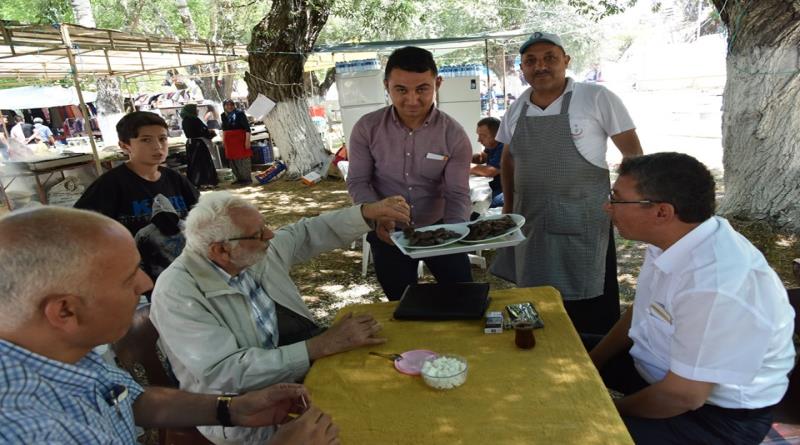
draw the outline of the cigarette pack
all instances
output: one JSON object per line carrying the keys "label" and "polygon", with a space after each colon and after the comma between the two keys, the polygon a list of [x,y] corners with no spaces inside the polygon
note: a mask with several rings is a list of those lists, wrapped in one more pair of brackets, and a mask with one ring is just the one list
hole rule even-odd
{"label": "cigarette pack", "polygon": [[503,333],[503,317],[502,312],[496,311],[491,311],[486,314],[484,332],[488,334],[495,333]]}

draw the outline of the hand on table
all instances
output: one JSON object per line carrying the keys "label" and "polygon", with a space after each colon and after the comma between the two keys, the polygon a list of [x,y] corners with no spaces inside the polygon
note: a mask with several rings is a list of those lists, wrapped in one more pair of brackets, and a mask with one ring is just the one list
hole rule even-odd
{"label": "hand on table", "polygon": [[306,406],[301,399],[309,400],[308,392],[303,385],[290,383],[281,383],[234,397],[230,406],[231,420],[235,425],[253,427],[276,425],[289,421],[289,414],[299,414],[305,412]]}
{"label": "hand on table", "polygon": [[311,360],[354,349],[367,345],[373,345],[385,343],[387,339],[375,336],[382,328],[381,324],[368,314],[353,315],[353,313],[347,313],[344,317],[321,334],[307,341],[308,352]]}
{"label": "hand on table", "polygon": [[294,420],[287,423],[279,427],[277,431],[268,442],[268,445],[293,445],[297,444],[310,445],[336,445],[340,444],[338,437],[339,428],[332,421],[330,416],[321,411],[318,407],[312,406],[303,414]]}

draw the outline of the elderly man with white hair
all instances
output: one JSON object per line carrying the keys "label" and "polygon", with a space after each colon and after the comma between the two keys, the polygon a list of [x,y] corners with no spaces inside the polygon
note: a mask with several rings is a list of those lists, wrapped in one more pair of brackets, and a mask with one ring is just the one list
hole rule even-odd
{"label": "elderly man with white hair", "polygon": [[56,207],[42,207],[13,213],[0,220],[0,444],[137,444],[134,424],[150,428],[173,428],[224,423],[255,427],[287,422],[289,412],[303,414],[281,427],[269,444],[338,444],[336,425],[316,407],[305,408],[308,393],[301,385],[285,383],[237,397],[234,403],[217,395],[193,394],[169,388],[141,387],[125,372],[108,364],[92,350],[97,345],[117,341],[128,331],[141,294],[153,284],[139,267],[140,258],[133,239],[127,229],[110,218],[93,212]]}
{"label": "elderly man with white hair", "polygon": [[[378,220],[409,222],[409,207],[402,197],[397,196],[304,219],[273,232],[265,224],[264,218],[251,203],[226,192],[214,192],[203,195],[186,219],[186,249],[159,277],[152,296],[153,305],[150,316],[161,336],[162,348],[168,357],[183,390],[237,393],[279,382],[293,382],[303,379],[313,360],[367,345],[380,344],[386,340],[377,336],[382,326],[369,315],[348,315],[326,330],[319,329],[289,275],[292,265],[309,260],[320,253],[343,247],[370,230],[370,222]],[[270,429],[250,430],[235,428],[210,427],[199,429],[213,442],[219,444],[239,444],[260,443],[271,434]]]}

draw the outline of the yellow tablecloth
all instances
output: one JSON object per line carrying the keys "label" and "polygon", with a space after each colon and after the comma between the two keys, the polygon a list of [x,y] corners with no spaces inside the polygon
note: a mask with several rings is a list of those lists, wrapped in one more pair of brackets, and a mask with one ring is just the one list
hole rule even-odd
{"label": "yellow tablecloth", "polygon": [[[566,314],[558,291],[548,287],[492,291],[491,310],[501,310],[509,303],[532,301],[544,320],[545,328],[535,330],[536,348],[525,351],[515,347],[513,330],[499,334],[483,334],[483,321],[433,322],[396,321],[391,318],[397,303],[386,303],[350,306],[341,312],[368,312],[384,324],[383,335],[389,339],[385,345],[363,348],[315,361],[305,381],[314,403],[330,414],[341,428],[340,437],[344,445],[421,444],[583,444],[631,444],[632,440]],[[399,353],[413,349],[428,349],[441,353],[454,353],[466,358],[469,365],[467,383],[455,389],[443,391],[427,387],[419,376],[409,376],[398,373],[390,360],[369,355],[369,351]]]}

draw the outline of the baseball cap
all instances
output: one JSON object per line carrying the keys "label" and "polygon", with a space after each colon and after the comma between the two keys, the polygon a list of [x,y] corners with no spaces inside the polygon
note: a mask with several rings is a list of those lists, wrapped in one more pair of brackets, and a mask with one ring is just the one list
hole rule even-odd
{"label": "baseball cap", "polygon": [[543,42],[551,43],[563,49],[564,49],[562,41],[558,35],[556,34],[540,32],[537,31],[532,34],[521,46],[519,51],[521,55],[532,45],[536,43]]}
{"label": "baseball cap", "polygon": [[33,119],[33,122],[36,123],[42,123],[44,122],[42,118],[38,117],[37,117]]}

